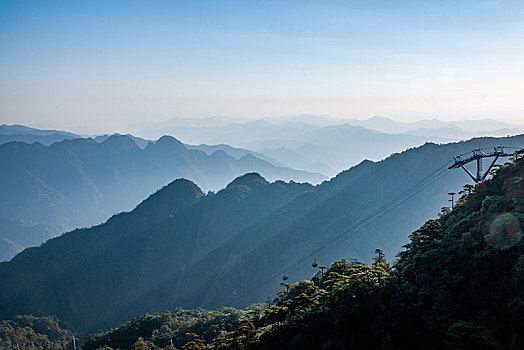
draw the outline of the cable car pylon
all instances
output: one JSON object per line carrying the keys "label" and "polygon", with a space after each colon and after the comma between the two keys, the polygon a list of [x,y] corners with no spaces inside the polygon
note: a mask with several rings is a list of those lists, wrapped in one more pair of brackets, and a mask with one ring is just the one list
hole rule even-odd
{"label": "cable car pylon", "polygon": [[[485,179],[489,172],[495,164],[499,157],[505,157],[512,156],[512,153],[506,153],[503,146],[494,147],[494,152],[486,153],[481,149],[474,149],[471,156],[465,158],[461,155],[454,158],[454,163],[447,169],[452,169],[461,167],[472,179],[475,183],[479,183]],[[490,158],[494,156],[494,159],[488,168],[484,173],[482,167],[482,158]],[[476,160],[477,168],[476,175],[472,173],[469,169],[465,167],[465,164]]]}

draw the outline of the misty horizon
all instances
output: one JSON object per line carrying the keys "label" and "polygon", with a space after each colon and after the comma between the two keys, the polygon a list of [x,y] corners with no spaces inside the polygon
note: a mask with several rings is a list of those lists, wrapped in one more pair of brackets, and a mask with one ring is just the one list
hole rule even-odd
{"label": "misty horizon", "polygon": [[[473,119],[456,119],[446,120],[438,118],[417,119],[406,121],[383,116],[374,116],[366,118],[336,117],[328,115],[301,114],[274,116],[256,118],[248,118],[221,116],[198,117],[192,118],[181,116],[156,121],[144,120],[130,123],[126,122],[114,127],[95,127],[63,125],[46,122],[23,123],[15,122],[4,122],[0,120],[5,125],[14,126],[18,125],[38,129],[71,132],[83,137],[95,136],[109,134],[132,134],[136,136],[153,140],[165,135],[178,136],[170,133],[163,134],[159,131],[169,126],[213,127],[252,123],[261,121],[277,125],[288,125],[294,123],[303,123],[321,127],[347,124],[355,126],[363,126],[369,129],[392,134],[407,133],[418,128],[435,129],[451,127],[472,133],[480,133],[476,136],[492,136],[489,132],[507,128],[513,128],[511,135],[524,131],[524,124],[522,120],[511,121],[494,118]],[[144,130],[154,129],[159,130],[156,136],[148,135]],[[404,127],[388,128],[389,123],[401,125]],[[365,126],[367,122],[374,122],[373,126]],[[387,122],[379,126],[382,121]]]}
{"label": "misty horizon", "polygon": [[270,2],[260,4],[231,1],[219,2],[159,2],[155,4],[116,1],[79,3],[58,1],[1,2],[0,11],[0,123],[27,125],[42,128],[61,128],[81,132],[125,132],[126,125],[143,122],[161,122],[176,116],[195,118],[214,116],[252,120],[305,113],[364,120],[379,114],[402,123],[425,119],[455,120],[492,119],[518,124],[522,120],[524,64],[522,45],[514,45],[524,40],[523,5],[517,1],[469,1],[462,2],[388,3],[364,2]]}

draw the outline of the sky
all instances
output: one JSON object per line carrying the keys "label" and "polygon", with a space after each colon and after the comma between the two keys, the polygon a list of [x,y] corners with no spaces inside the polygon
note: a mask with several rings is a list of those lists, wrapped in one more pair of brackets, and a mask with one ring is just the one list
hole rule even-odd
{"label": "sky", "polygon": [[381,116],[403,121],[437,118],[445,121],[486,118],[524,124],[524,1],[452,1],[306,1],[209,1],[155,0],[24,1],[4,0],[0,2],[0,123],[71,129],[105,128],[115,130],[130,123],[163,121],[173,117],[196,118],[218,116],[250,119],[307,113],[359,119]]}

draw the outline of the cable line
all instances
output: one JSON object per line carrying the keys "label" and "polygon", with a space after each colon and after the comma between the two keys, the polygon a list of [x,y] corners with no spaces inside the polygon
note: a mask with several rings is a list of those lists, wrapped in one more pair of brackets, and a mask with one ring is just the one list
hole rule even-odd
{"label": "cable line", "polygon": [[[441,179],[441,176],[448,171],[448,167],[452,162],[448,161],[421,180],[407,191],[386,203],[369,215],[355,224],[351,226],[334,238],[328,240],[307,255],[286,267],[285,271],[289,271],[308,260],[320,252],[328,248],[335,243],[340,243],[350,238],[364,227],[376,221],[410,199],[436,182]],[[246,296],[250,295],[255,291],[259,289],[276,278],[283,275],[283,273],[279,273],[269,277],[248,292]]]}
{"label": "cable line", "polygon": [[[302,258],[290,265],[286,267],[285,271],[289,271],[315,256],[320,252],[335,244],[339,244],[352,237],[363,228],[375,222],[382,217],[395,209],[435,183],[440,180],[442,175],[448,171],[448,166],[454,162],[448,161],[421,180],[407,191],[386,203],[369,215],[355,224],[349,227],[336,237],[327,239],[323,244]],[[254,292],[280,276],[287,276],[286,272],[275,274],[269,277],[248,292],[246,296],[250,295]],[[503,146],[506,148],[516,149],[522,149],[522,147]],[[479,150],[491,149],[491,147],[479,148]],[[461,154],[460,156],[470,153],[472,151]]]}
{"label": "cable line", "polygon": [[[328,240],[309,254],[286,268],[287,271],[299,265],[330,246],[336,243],[340,240],[340,243],[348,239],[358,232],[361,229],[377,220],[390,212],[400,205],[413,197],[439,180],[441,175],[448,170],[440,168],[426,179],[425,179],[408,191],[387,203],[378,209],[373,213],[347,229],[336,237]],[[353,232],[353,235],[345,237],[344,236],[348,235]],[[450,163],[446,163],[445,167]]]}

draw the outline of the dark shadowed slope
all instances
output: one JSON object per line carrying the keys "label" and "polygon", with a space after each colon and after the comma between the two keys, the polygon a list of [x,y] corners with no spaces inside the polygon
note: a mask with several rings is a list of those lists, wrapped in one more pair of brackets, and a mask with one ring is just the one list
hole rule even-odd
{"label": "dark shadowed slope", "polygon": [[113,324],[138,313],[162,309],[168,300],[159,296],[175,289],[192,290],[192,285],[184,286],[177,282],[189,268],[217,247],[300,193],[312,189],[311,185],[305,184],[277,182],[270,184],[258,174],[248,174],[236,180],[225,189],[215,194],[204,195],[196,185],[187,180],[176,180],[144,201],[133,212],[116,215],[105,224],[88,229],[76,230],[49,241],[41,247],[26,249],[10,262],[0,264],[0,288],[2,317],[27,311],[36,314],[56,313],[83,329],[92,329]]}
{"label": "dark shadowed slope", "polygon": [[[424,218],[437,215],[442,207],[448,205],[448,192],[460,190],[470,180],[462,170],[446,170],[453,156],[464,153],[478,146],[479,140],[485,148],[501,144],[518,147],[524,143],[524,136],[503,139],[487,138],[445,145],[429,144],[394,155],[379,163],[365,162],[340,174],[335,178],[298,197],[266,220],[261,221],[218,249],[191,272],[206,273],[204,280],[213,279],[212,293],[208,293],[203,305],[210,308],[220,305],[226,300],[237,305],[245,305],[251,302],[263,300],[277,290],[281,275],[286,272],[291,281],[300,280],[307,277],[311,269],[310,264],[315,256],[322,262],[333,261],[343,257],[350,257],[366,261],[370,259],[375,248],[380,245],[389,256],[394,255],[407,240],[406,232],[410,232],[422,224]],[[220,256],[236,262],[225,269],[210,263]],[[184,302],[190,303],[191,297],[186,294]],[[172,301],[182,300],[178,294]],[[438,176],[431,176],[439,169]],[[253,274],[259,276],[253,282]]]}
{"label": "dark shadowed slope", "polygon": [[115,328],[88,336],[82,348],[92,350],[107,346],[113,348],[130,348],[134,345],[155,349],[188,348],[205,348],[227,350],[334,349],[399,349],[460,350],[473,349],[524,349],[524,237],[522,226],[524,215],[524,149],[517,159],[497,170],[494,177],[471,189],[471,193],[461,196],[453,211],[426,222],[409,236],[409,241],[395,263],[378,248],[371,265],[359,261],[342,259],[330,264],[321,273],[319,267],[310,270],[312,278],[295,283],[285,283],[272,301],[254,305],[246,310],[224,308],[210,312],[203,309],[169,311],[137,317]]}
{"label": "dark shadowed slope", "polygon": [[429,220],[411,234],[408,241],[392,268],[379,250],[371,266],[343,260],[335,262],[327,270],[325,275],[317,274],[311,280],[289,285],[279,295],[276,305],[266,309],[261,317],[252,317],[251,331],[244,325],[214,341],[222,349],[234,349],[240,342],[244,349],[270,350],[287,349],[420,349],[438,350],[475,349],[524,349],[524,234],[523,230],[524,208],[524,153],[520,152],[519,159],[499,169],[494,177],[476,186],[470,194],[461,198],[454,210],[436,220]]}

